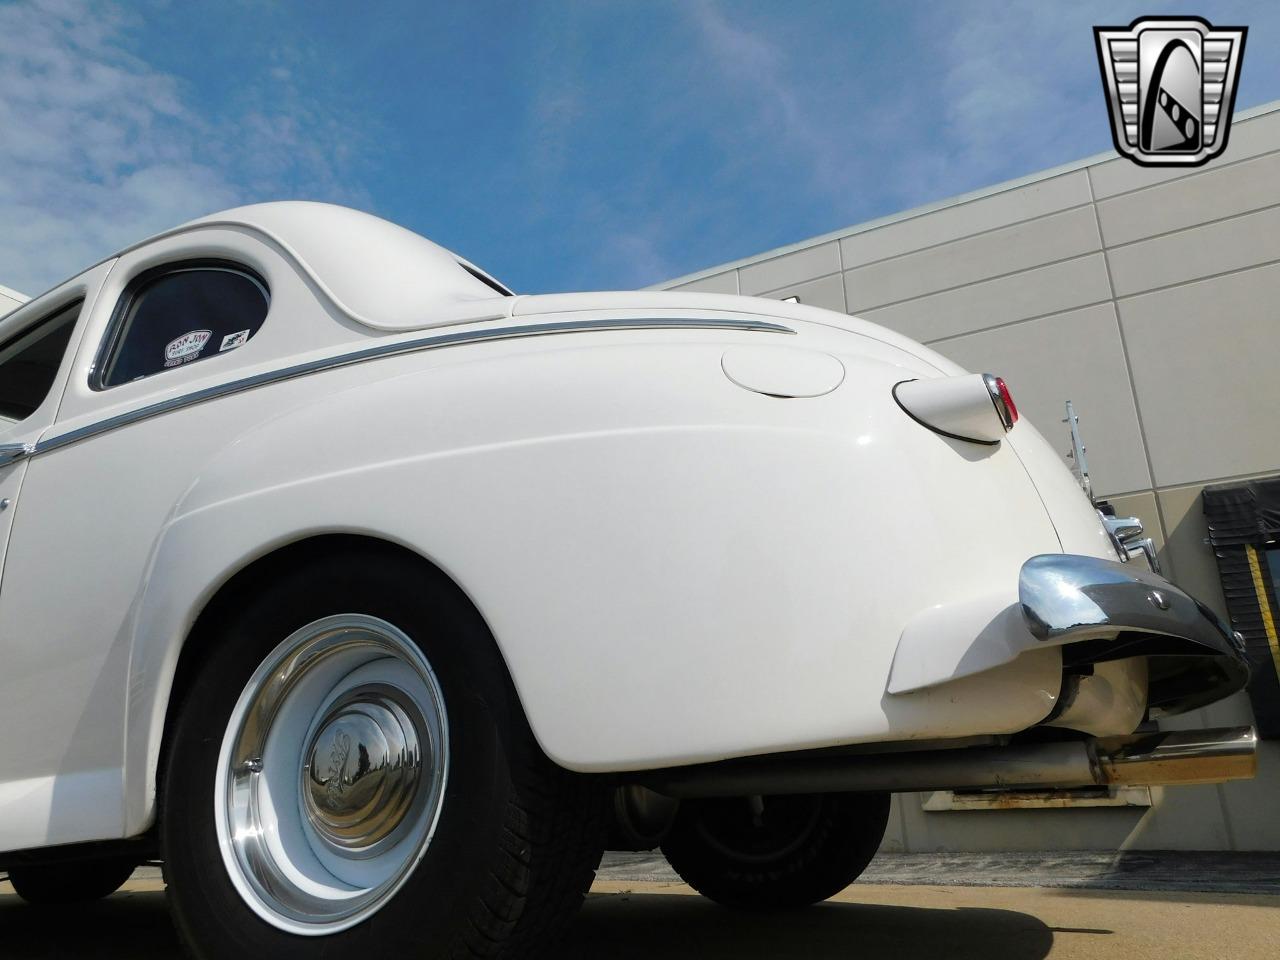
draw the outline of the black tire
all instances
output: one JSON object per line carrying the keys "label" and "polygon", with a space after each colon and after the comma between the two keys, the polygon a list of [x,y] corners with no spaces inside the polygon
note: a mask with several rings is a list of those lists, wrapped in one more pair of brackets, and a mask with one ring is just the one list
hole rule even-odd
{"label": "black tire", "polygon": [[[160,831],[169,902],[180,935],[193,955],[210,960],[270,957],[282,960],[336,956],[369,957],[535,957],[552,948],[568,927],[594,877],[603,845],[603,791],[590,779],[564,771],[547,759],[534,741],[493,638],[477,611],[448,579],[428,564],[374,546],[278,571],[271,585],[217,625],[167,739],[161,785]],[[449,717],[450,763],[446,792],[437,827],[426,853],[403,885],[377,912],[352,928],[325,936],[292,935],[258,917],[235,889],[221,857],[214,820],[214,784],[220,745],[232,710],[248,679],[278,643],[301,626],[343,611],[363,613],[392,623],[419,645],[437,675]]]}
{"label": "black tire", "polygon": [[752,911],[790,910],[826,900],[852,883],[868,866],[885,834],[890,804],[889,794],[845,793],[762,797],[755,807],[749,798],[720,798],[683,801],[674,826],[662,844],[662,852],[682,879],[704,896],[725,906]]}
{"label": "black tire", "polygon": [[99,860],[13,867],[7,871],[9,880],[18,896],[31,905],[63,905],[95,901],[109,896],[121,887],[130,877],[137,865],[135,860],[104,859]]}

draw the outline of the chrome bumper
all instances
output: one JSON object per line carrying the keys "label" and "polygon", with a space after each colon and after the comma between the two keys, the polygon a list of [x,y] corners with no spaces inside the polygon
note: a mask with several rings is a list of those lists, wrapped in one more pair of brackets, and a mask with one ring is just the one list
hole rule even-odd
{"label": "chrome bumper", "polygon": [[1157,574],[1142,569],[1138,566],[1067,553],[1035,556],[1022,565],[1019,581],[1019,598],[1024,618],[1035,639],[1063,646],[1064,665],[1072,667],[1136,656],[1148,656],[1150,667],[1149,706],[1166,714],[1184,712],[1237,692],[1248,682],[1249,672],[1242,639],[1225,625],[1212,610]]}

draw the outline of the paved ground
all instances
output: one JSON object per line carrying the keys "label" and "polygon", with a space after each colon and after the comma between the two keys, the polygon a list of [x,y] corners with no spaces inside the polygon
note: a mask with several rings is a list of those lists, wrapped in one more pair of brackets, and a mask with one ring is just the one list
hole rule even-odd
{"label": "paved ground", "polygon": [[[602,879],[595,885],[563,960],[749,960],[775,957],[790,960],[910,960],[945,957],[949,960],[1070,960],[1181,960],[1185,958],[1275,959],[1280,953],[1280,896],[1245,893],[919,885],[858,883],[830,903],[792,914],[769,917],[742,916],[716,907],[675,882]],[[27,908],[0,882],[0,957],[10,960],[93,957],[102,960],[176,960],[181,955],[167,916],[162,885],[155,870],[143,870],[115,897],[83,907],[46,912]]]}
{"label": "paved ground", "polygon": [[[883,884],[1091,888],[1096,889],[1233,893],[1260,893],[1280,895],[1280,853],[1146,852],[1085,851],[1064,853],[916,854],[893,854],[877,856],[862,877],[861,882]],[[659,854],[608,853],[600,869],[600,879],[675,882],[679,879]]]}

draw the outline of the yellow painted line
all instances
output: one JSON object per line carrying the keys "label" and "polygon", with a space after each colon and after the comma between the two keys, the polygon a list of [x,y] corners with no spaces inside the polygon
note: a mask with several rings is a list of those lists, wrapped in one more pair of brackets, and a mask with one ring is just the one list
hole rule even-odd
{"label": "yellow painted line", "polygon": [[1277,634],[1276,623],[1270,606],[1258,556],[1257,549],[1251,545],[1246,545],[1246,551],[1256,595],[1258,599],[1263,624],[1278,679],[1280,679],[1280,638]]}

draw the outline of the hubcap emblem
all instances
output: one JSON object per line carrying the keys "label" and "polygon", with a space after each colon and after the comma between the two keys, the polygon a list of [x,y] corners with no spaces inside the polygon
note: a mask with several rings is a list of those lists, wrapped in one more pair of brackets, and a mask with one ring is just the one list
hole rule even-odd
{"label": "hubcap emblem", "polygon": [[324,842],[349,854],[393,841],[414,801],[423,766],[419,735],[394,688],[378,685],[354,690],[333,705],[318,725],[306,754],[302,780],[305,814]]}

